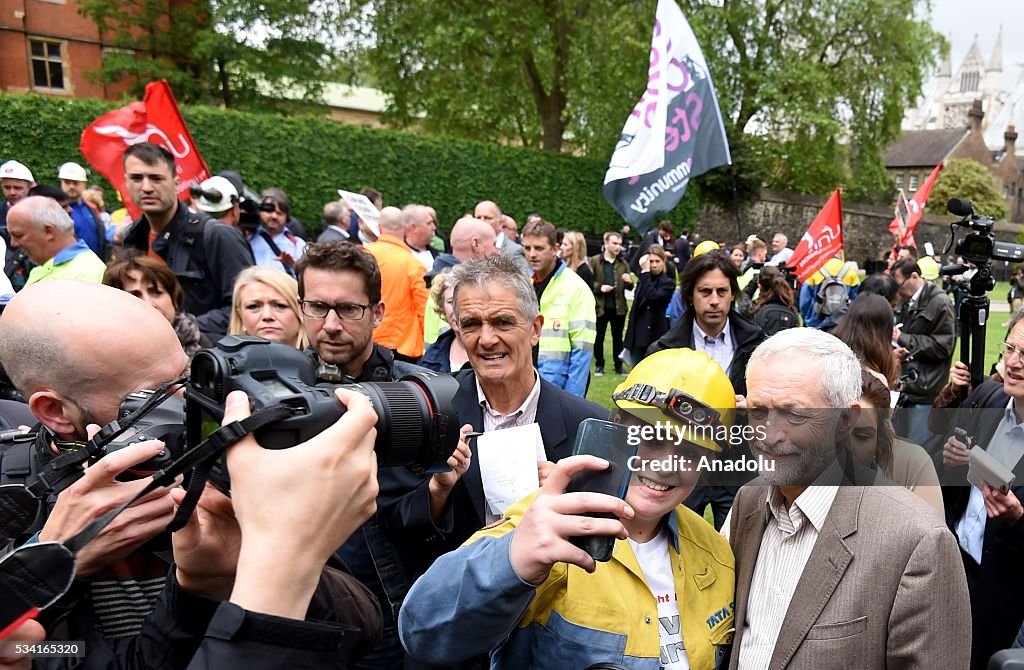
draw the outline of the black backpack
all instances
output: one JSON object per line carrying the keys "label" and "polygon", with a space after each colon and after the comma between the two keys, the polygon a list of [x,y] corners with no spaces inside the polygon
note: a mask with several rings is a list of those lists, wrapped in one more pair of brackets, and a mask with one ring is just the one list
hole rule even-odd
{"label": "black backpack", "polygon": [[763,330],[766,337],[770,337],[779,331],[799,326],[799,321],[797,316],[793,311],[781,304],[775,303],[770,303],[762,306],[753,316],[753,322]]}

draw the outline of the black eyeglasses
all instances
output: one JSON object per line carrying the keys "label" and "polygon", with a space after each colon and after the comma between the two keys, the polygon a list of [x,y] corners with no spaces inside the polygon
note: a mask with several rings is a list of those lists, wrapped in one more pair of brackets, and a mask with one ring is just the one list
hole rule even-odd
{"label": "black eyeglasses", "polygon": [[346,303],[339,303],[333,305],[318,301],[307,301],[303,300],[300,304],[302,313],[306,316],[317,319],[324,319],[328,316],[329,312],[333,310],[339,319],[347,321],[356,321],[362,319],[366,310],[371,306],[368,304]]}

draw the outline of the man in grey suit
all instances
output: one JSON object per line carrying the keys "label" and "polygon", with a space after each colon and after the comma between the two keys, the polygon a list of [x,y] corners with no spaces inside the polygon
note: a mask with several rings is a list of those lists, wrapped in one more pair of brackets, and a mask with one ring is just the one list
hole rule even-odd
{"label": "man in grey suit", "polygon": [[346,203],[342,201],[331,201],[324,205],[323,212],[323,230],[315,242],[320,243],[331,241],[346,241],[350,238],[345,226],[350,216],[350,210]]}
{"label": "man in grey suit", "polygon": [[529,277],[533,274],[525,256],[525,252],[522,246],[505,235],[504,228],[504,215],[495,202],[486,200],[478,203],[474,209],[474,218],[484,221],[492,226],[496,235],[495,245],[500,251],[502,255],[512,256],[519,268]]}
{"label": "man in grey suit", "polygon": [[[965,576],[955,539],[935,512],[916,495],[863,469],[849,457],[849,438],[859,410],[861,368],[854,353],[840,340],[811,328],[783,330],[755,349],[747,368],[749,422],[756,436],[750,443],[753,455],[762,459],[761,476],[738,492],[727,526],[736,561],[736,632],[729,666],[730,670],[946,668],[968,668],[971,644],[970,606]],[[793,366],[793,352],[800,352],[801,365]]]}

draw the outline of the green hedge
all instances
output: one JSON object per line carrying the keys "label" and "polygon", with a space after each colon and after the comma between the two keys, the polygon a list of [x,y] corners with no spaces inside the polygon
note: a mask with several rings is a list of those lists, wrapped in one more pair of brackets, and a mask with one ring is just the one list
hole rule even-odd
{"label": "green hedge", "polygon": [[[600,195],[606,165],[594,160],[495,144],[358,127],[314,117],[288,117],[187,106],[181,110],[211,170],[236,169],[253,189],[280,185],[289,195],[297,216],[308,223],[320,221],[323,203],[337,198],[336,189],[356,190],[369,185],[383,191],[386,204],[423,203],[436,207],[442,227],[447,229],[479,200],[492,199],[522,224],[527,214],[536,211],[559,227],[596,234],[621,227],[622,221]],[[96,117],[118,105],[102,101],[68,99],[37,95],[0,94],[0,161],[15,158],[28,166],[39,181],[56,184],[57,166],[70,159],[86,165],[78,150],[82,130]],[[697,189],[692,187],[672,216],[677,223],[692,226],[698,205]]]}

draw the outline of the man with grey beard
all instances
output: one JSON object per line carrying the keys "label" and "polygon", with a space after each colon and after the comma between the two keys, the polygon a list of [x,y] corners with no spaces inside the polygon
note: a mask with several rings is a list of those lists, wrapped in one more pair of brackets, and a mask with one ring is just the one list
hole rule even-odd
{"label": "man with grey beard", "polygon": [[[956,540],[928,505],[908,490],[858,469],[849,450],[849,437],[860,410],[861,370],[855,354],[839,339],[811,328],[783,330],[761,344],[752,354],[747,370],[749,423],[758,439],[751,441],[752,454],[762,460],[761,476],[739,490],[723,532],[729,536],[736,559],[736,631],[729,668],[733,670],[800,668],[965,668],[969,664],[971,641],[969,596]],[[801,366],[792,365],[793,351],[800,351]]]}

